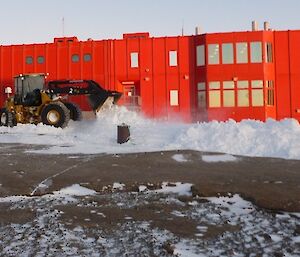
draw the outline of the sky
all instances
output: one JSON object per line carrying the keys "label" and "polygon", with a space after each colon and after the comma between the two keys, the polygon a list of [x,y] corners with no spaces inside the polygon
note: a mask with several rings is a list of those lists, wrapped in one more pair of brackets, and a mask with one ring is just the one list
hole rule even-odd
{"label": "sky", "polygon": [[123,33],[142,32],[150,32],[150,36],[171,36],[182,35],[182,29],[185,35],[194,34],[196,25],[200,27],[203,33],[251,30],[251,20],[257,20],[261,29],[264,21],[269,21],[272,28],[276,30],[300,29],[300,19],[299,15],[300,5],[300,0],[109,0],[53,0],[49,1],[43,0],[2,0],[0,14],[0,45],[52,42],[54,37],[69,36],[77,36],[81,41],[89,38],[98,39],[107,39],[122,38]]}

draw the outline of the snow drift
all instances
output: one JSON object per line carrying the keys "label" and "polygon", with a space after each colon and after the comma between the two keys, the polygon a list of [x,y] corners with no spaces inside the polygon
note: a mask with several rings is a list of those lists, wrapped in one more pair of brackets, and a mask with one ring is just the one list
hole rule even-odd
{"label": "snow drift", "polygon": [[[70,123],[69,127],[65,129],[56,128],[42,125],[26,125],[20,124],[15,128],[0,127],[0,143],[15,143],[48,145],[47,149],[37,151],[41,153],[59,154],[78,153],[88,154],[101,153],[119,153],[142,152],[184,149],[225,153],[237,155],[271,157],[275,157],[291,159],[300,159],[300,125],[296,120],[290,119],[286,119],[279,122],[271,119],[264,122],[249,120],[238,122],[231,120],[224,122],[195,123],[193,124],[173,123],[147,119],[136,113],[128,111],[125,107],[117,107],[98,114],[97,120]],[[127,143],[121,145],[117,143],[117,125],[124,123],[130,126],[131,140]]]}

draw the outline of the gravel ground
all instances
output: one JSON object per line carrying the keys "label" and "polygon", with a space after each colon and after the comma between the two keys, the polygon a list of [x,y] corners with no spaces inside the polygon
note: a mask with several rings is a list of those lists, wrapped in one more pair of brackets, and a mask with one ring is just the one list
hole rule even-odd
{"label": "gravel ground", "polygon": [[[230,156],[216,161],[221,154],[190,151],[181,151],[146,153],[119,155],[40,155],[29,152],[43,146],[0,144],[0,250],[1,256],[238,256],[300,256],[300,161],[279,159]],[[91,195],[58,195],[54,193],[73,184],[96,191]],[[183,186],[187,189],[183,195],[174,191],[162,192],[161,187],[175,189]]]}

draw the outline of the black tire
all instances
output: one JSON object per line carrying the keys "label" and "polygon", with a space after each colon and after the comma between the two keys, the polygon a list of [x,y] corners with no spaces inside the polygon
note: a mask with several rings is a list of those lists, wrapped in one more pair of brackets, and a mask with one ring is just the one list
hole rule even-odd
{"label": "black tire", "polygon": [[14,127],[17,124],[15,114],[11,112],[9,112],[6,108],[2,108],[0,111],[0,126]]}
{"label": "black tire", "polygon": [[82,112],[78,105],[77,105],[73,103],[67,102],[63,104],[69,109],[70,113],[70,118],[75,121],[78,121],[82,120]]}
{"label": "black tire", "polygon": [[67,126],[70,119],[70,112],[66,106],[61,102],[52,102],[44,107],[41,113],[41,117],[42,123],[46,125],[50,125],[58,128],[59,127],[64,128]]}

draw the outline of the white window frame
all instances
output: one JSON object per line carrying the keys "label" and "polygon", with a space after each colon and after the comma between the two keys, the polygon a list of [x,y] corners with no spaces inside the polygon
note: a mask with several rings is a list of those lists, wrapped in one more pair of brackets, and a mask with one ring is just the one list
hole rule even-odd
{"label": "white window frame", "polygon": [[170,90],[170,106],[179,106],[179,95],[178,90]]}
{"label": "white window frame", "polygon": [[205,66],[205,45],[198,45],[196,48],[196,60],[198,68],[200,66]]}
{"label": "white window frame", "polygon": [[139,53],[137,52],[131,52],[130,55],[130,64],[131,68],[138,68],[139,66]]}
{"label": "white window frame", "polygon": [[178,55],[176,50],[173,50],[169,51],[169,65],[170,67],[174,67],[178,66]]}

